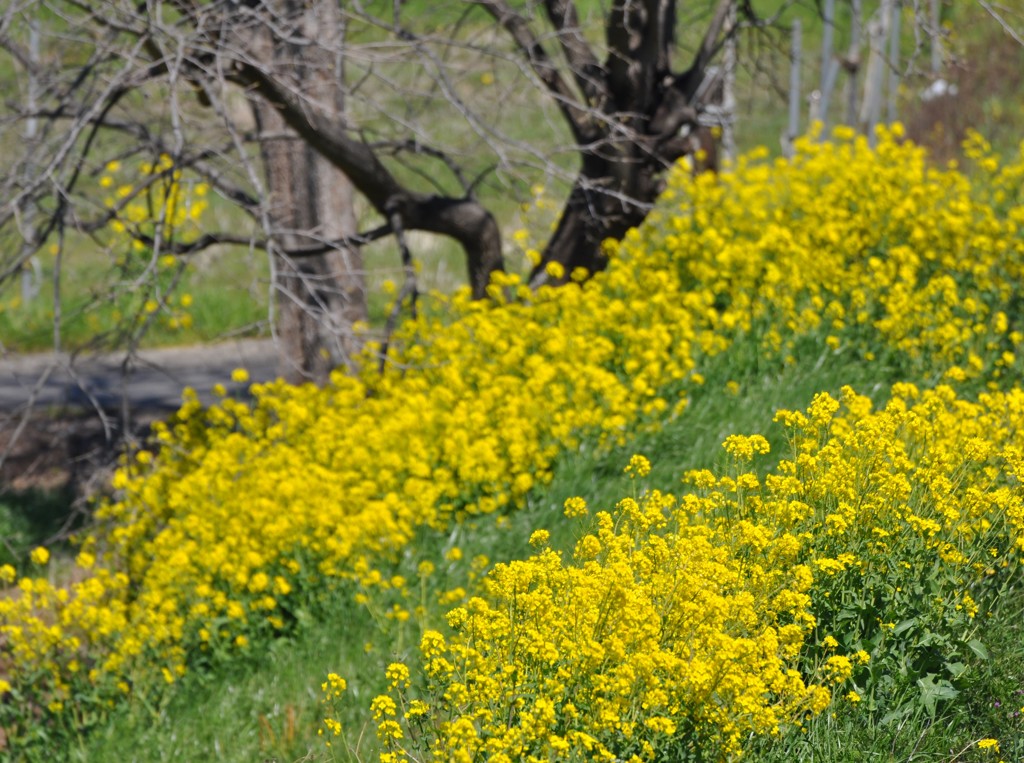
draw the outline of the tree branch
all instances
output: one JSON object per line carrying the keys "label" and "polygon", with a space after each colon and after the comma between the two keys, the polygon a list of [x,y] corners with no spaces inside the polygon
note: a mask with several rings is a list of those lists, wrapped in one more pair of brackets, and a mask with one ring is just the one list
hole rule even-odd
{"label": "tree branch", "polygon": [[354,185],[370,202],[378,212],[389,218],[396,209],[400,211],[406,229],[439,233],[456,239],[466,252],[472,290],[475,297],[484,298],[492,271],[503,269],[500,229],[492,214],[476,201],[416,193],[401,185],[366,143],[350,137],[342,126],[317,107],[303,100],[261,67],[251,63],[238,62],[232,75],[238,83],[254,88],[310,146],[347,175]]}
{"label": "tree branch", "polygon": [[604,72],[596,56],[586,41],[579,26],[578,12],[572,0],[546,0],[545,5],[548,17],[555,29],[564,56],[579,88],[583,94],[587,104],[592,108],[599,108],[602,100],[607,97]]}
{"label": "tree branch", "polygon": [[[442,150],[423,144],[417,137],[403,140],[383,141],[375,141],[367,144],[371,150],[386,150],[394,156],[404,151],[437,159],[443,162],[448,169],[455,177],[459,183],[466,197],[470,197],[472,193],[472,184],[466,180],[461,167],[451,156]],[[436,179],[430,178],[431,183],[436,187],[440,187]]]}
{"label": "tree branch", "polygon": [[[161,253],[183,257],[197,254],[211,247],[219,245],[236,245],[250,247],[266,251],[272,246],[269,240],[218,232],[204,234],[193,241],[163,241],[161,245]],[[284,249],[275,242],[272,247],[275,252],[294,259],[318,256],[334,250],[359,247],[381,239],[395,231],[390,222],[364,232],[331,240],[309,246]],[[155,241],[152,236],[134,231],[131,236],[136,240],[148,246],[154,245]]]}
{"label": "tree branch", "polygon": [[567,122],[574,137],[580,143],[588,143],[598,138],[595,122],[588,110],[581,106],[580,97],[568,84],[542,44],[533,33],[527,20],[503,0],[479,0],[481,4],[510,35],[531,68],[553,97]]}
{"label": "tree branch", "polygon": [[712,19],[706,30],[701,43],[688,70],[678,78],[683,93],[689,102],[699,88],[707,66],[724,43],[724,40],[732,36],[738,28],[736,24],[725,30],[723,38],[723,29],[729,16],[730,9],[737,0],[719,0]]}

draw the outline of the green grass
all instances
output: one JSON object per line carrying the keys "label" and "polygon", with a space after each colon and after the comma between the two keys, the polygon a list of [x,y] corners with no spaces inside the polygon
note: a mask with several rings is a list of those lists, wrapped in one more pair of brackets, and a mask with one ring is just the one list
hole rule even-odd
{"label": "green grass", "polygon": [[[441,625],[446,608],[423,593],[424,616],[402,623],[387,618],[388,598],[372,598],[370,607],[355,604],[356,584],[322,592],[299,616],[293,636],[208,672],[193,672],[158,705],[136,697],[110,723],[82,741],[73,758],[82,761],[263,760],[292,761],[373,760],[376,742],[368,709],[370,699],[385,689],[384,669],[391,661],[414,659],[421,630]],[[662,490],[680,490],[680,477],[687,469],[725,465],[721,442],[730,433],[763,433],[772,441],[774,458],[783,452],[780,429],[770,423],[778,408],[804,408],[819,390],[835,394],[846,384],[880,402],[900,372],[880,362],[868,364],[846,352],[834,352],[808,340],[798,346],[790,362],[758,352],[753,341],[707,362],[700,370],[707,382],[693,394],[686,412],[654,429],[641,422],[631,431],[628,446],[601,450],[588,440],[556,460],[553,482],[532,492],[521,509],[502,517],[472,518],[443,533],[424,529],[406,553],[382,571],[415,580],[417,564],[424,559],[435,561],[441,577],[430,580],[430,590],[445,591],[460,585],[472,591],[472,556],[483,553],[492,563],[529,556],[527,539],[534,528],[550,529],[554,548],[570,549],[576,538],[560,512],[565,498],[580,495],[595,509],[609,508],[634,489],[622,468],[634,452],[646,454],[654,466],[647,483]],[[1024,759],[1024,632],[1024,591],[1011,589],[998,613],[982,626],[990,657],[971,661],[955,702],[939,703],[933,715],[924,708],[893,718],[876,717],[843,703],[780,739],[755,741],[745,759],[759,763],[874,761],[987,761],[970,741],[992,736],[1001,739],[1004,761]],[[347,733],[329,751],[317,735],[321,717],[320,686],[328,672],[338,672],[349,681],[342,721]],[[453,546],[466,552],[461,562],[445,561]]]}
{"label": "green grass", "polygon": [[29,553],[61,530],[68,518],[68,508],[74,499],[68,488],[46,490],[39,488],[31,488],[23,490],[6,489],[0,492],[0,565],[10,564],[23,570]]}
{"label": "green grass", "polygon": [[[330,759],[318,736],[320,685],[330,671],[348,678],[347,715],[342,720],[361,760],[372,759],[375,740],[367,709],[370,699],[385,688],[384,669],[390,662],[412,656],[422,628],[439,626],[448,607],[425,599],[426,615],[420,621],[401,624],[382,616],[388,601],[375,602],[375,610],[353,603],[353,586],[328,592],[303,615],[294,636],[209,674],[193,674],[159,707],[137,699],[81,745],[76,759],[84,761],[259,760],[293,761]],[[817,391],[837,392],[846,383],[873,397],[885,396],[892,370],[805,342],[790,365],[741,345],[700,369],[707,379],[683,414],[653,431],[641,424],[631,434],[629,447],[600,450],[590,440],[556,460],[553,483],[528,495],[525,506],[503,518],[485,517],[470,519],[445,533],[424,530],[405,556],[393,562],[393,572],[414,579],[418,561],[432,559],[443,577],[430,585],[439,590],[470,586],[471,557],[482,553],[493,562],[526,557],[532,551],[527,541],[533,529],[549,528],[555,548],[570,548],[575,539],[561,512],[565,498],[579,495],[595,508],[609,508],[633,489],[623,467],[633,453],[644,453],[654,464],[649,485],[671,491],[680,490],[680,477],[686,470],[725,463],[720,443],[729,433],[765,433],[781,453],[780,431],[770,423],[777,408],[805,408]],[[462,562],[445,562],[445,553],[455,545],[466,552]],[[339,739],[332,750],[342,760],[349,758]],[[725,387],[731,380],[740,386],[735,394]]]}
{"label": "green grass", "polygon": [[[963,679],[959,696],[940,707],[933,717],[921,706],[910,715],[893,718],[865,713],[845,703],[809,722],[805,733],[793,734],[778,742],[762,741],[756,743],[747,759],[761,763],[812,763],[823,761],[842,763],[902,763],[906,761],[1008,761],[1024,761],[1024,590],[1018,587],[1010,591],[998,614],[982,626],[990,658],[973,660]],[[999,739],[1000,755],[994,755],[978,750],[972,743],[985,738]]]}

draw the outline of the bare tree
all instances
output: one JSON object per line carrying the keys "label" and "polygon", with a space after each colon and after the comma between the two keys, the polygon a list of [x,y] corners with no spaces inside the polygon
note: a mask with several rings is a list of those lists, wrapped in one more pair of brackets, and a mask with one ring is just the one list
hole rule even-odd
{"label": "bare tree", "polygon": [[[516,3],[494,0],[448,4],[441,26],[424,11],[401,11],[401,3],[274,0],[255,2],[12,0],[0,21],[0,43],[8,55],[17,98],[9,98],[0,139],[9,149],[19,126],[34,119],[38,135],[27,153],[2,163],[0,229],[23,245],[8,248],[0,263],[0,282],[21,272],[34,254],[71,236],[97,236],[124,212],[125,201],[106,208],[95,203],[95,175],[113,159],[166,155],[172,158],[165,170],[200,178],[244,214],[228,230],[208,230],[186,240],[165,226],[133,232],[153,256],[186,258],[211,247],[235,244],[265,249],[274,255],[280,331],[292,365],[317,378],[356,349],[347,326],[366,315],[360,251],[361,245],[399,231],[424,231],[449,237],[464,249],[473,295],[483,297],[491,273],[504,267],[501,230],[481,194],[514,193],[529,177],[556,176],[568,191],[564,209],[531,279],[536,285],[549,279],[547,262],[595,271],[605,266],[600,244],[642,221],[660,191],[663,172],[693,146],[680,130],[697,127],[702,105],[697,98],[708,64],[735,29],[734,0],[687,4],[684,23],[674,0],[614,0],[601,21],[582,21],[572,0]],[[535,109],[549,138],[527,139],[502,125],[494,98],[477,99],[481,71],[500,75],[506,89],[548,101]],[[349,184],[378,216],[369,230],[357,233]],[[44,59],[36,62],[28,47],[28,29],[41,29]],[[673,67],[680,33],[694,42],[683,68]],[[238,116],[238,97],[251,101],[255,125]],[[740,17],[754,18],[745,4]],[[34,82],[31,99],[23,83]]]}

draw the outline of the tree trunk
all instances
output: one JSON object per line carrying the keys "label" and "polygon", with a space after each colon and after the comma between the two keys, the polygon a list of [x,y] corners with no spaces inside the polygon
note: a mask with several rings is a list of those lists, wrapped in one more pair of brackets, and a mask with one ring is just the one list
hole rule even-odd
{"label": "tree trunk", "polygon": [[[361,254],[358,249],[337,247],[321,255],[294,257],[287,254],[356,234],[356,221],[353,206],[353,188],[349,178],[291,130],[278,110],[264,100],[253,99],[267,185],[270,219],[276,235],[274,286],[282,374],[290,381],[325,382],[332,368],[348,364],[360,347],[351,326],[367,317],[366,294]],[[279,63],[284,77],[300,85],[304,94],[341,121],[342,103],[340,76],[326,52],[338,49],[339,19],[330,2],[313,3],[303,10],[302,4],[287,2],[281,16],[293,22],[311,44],[294,44],[277,41],[269,45],[274,63]]]}
{"label": "tree trunk", "polygon": [[[609,54],[602,67],[575,43],[575,28],[556,0],[548,0],[549,13],[560,32],[563,52],[573,65],[573,72],[590,110],[562,108],[579,143],[582,165],[555,231],[530,277],[532,285],[566,282],[577,267],[596,273],[608,264],[601,245],[605,239],[617,239],[644,220],[664,186],[663,174],[677,159],[704,149],[699,140],[699,112],[705,107],[698,96],[711,57],[734,31],[733,0],[720,0],[691,66],[684,72],[672,73],[670,58],[674,43],[676,9],[673,0],[613,0],[606,25]],[[557,93],[561,87],[529,39],[518,37],[537,73],[548,76],[547,85]],[[492,13],[515,32],[508,6],[492,0]],[[561,265],[561,273],[548,267],[551,262]]]}
{"label": "tree trunk", "polygon": [[[575,269],[582,268],[590,274],[603,270],[608,264],[601,245],[607,239],[619,239],[632,227],[641,224],[647,212],[646,204],[653,203],[660,190],[652,188],[641,196],[630,194],[626,199],[626,190],[612,186],[616,179],[605,164],[604,170],[581,172],[565,204],[556,229],[546,246],[541,262],[535,267],[530,277],[531,283],[538,285],[546,282],[559,283],[567,281]],[[557,262],[564,272],[556,277],[548,275],[547,266],[551,262]],[[633,185],[619,182],[615,185]]]}

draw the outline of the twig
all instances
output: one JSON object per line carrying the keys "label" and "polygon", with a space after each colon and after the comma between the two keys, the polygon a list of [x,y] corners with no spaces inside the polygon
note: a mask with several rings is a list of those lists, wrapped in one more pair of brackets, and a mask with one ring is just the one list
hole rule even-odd
{"label": "twig", "polygon": [[984,0],[978,0],[979,4],[999,23],[1007,34],[1019,44],[1024,46],[1024,39],[1016,31],[998,12],[992,5]]}
{"label": "twig", "polygon": [[389,212],[390,226],[398,241],[405,278],[401,289],[386,321],[385,334],[381,350],[380,365],[380,374],[384,373],[391,338],[396,326],[404,302],[409,298],[411,316],[415,320],[417,313],[417,307],[418,289],[416,280],[414,263],[405,237],[401,212],[395,208]]}

